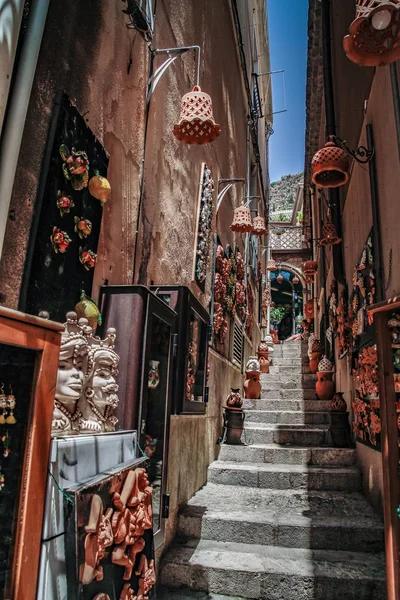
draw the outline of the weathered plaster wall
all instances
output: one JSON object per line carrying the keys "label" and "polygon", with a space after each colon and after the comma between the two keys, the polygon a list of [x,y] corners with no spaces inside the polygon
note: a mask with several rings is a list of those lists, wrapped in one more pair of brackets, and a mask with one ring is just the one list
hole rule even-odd
{"label": "weathered plaster wall", "polygon": [[[6,233],[5,248],[0,265],[1,303],[12,308],[17,308],[32,216],[34,211],[40,172],[55,100],[60,91],[66,92],[110,155],[108,175],[113,189],[112,197],[105,207],[98,253],[99,259],[95,274],[97,283],[106,278],[112,283],[127,283],[132,280],[133,248],[142,142],[144,85],[147,71],[147,51],[143,40],[125,27],[126,17],[121,11],[124,5],[101,0],[88,8],[87,3],[71,0],[68,4],[51,2],[38,63],[22,143]],[[130,75],[126,71],[131,53],[133,62]]]}

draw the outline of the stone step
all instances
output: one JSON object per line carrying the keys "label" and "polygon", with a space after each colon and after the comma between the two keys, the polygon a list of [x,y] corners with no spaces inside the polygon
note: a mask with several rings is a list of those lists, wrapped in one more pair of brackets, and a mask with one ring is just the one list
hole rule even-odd
{"label": "stone step", "polygon": [[287,411],[265,410],[249,410],[245,409],[246,418],[249,422],[256,423],[283,424],[329,424],[329,412],[309,412],[303,413],[299,411]]}
{"label": "stone step", "polygon": [[279,373],[275,373],[261,374],[260,379],[262,385],[267,385],[271,382],[282,382],[292,380],[299,384],[303,381],[302,376],[299,370],[292,371],[291,369],[283,368]]}
{"label": "stone step", "polygon": [[303,366],[305,366],[301,358],[294,358],[290,359],[279,357],[274,355],[274,367],[284,368],[286,367],[291,368],[295,368],[293,367],[299,368]]}
{"label": "stone step", "polygon": [[246,399],[243,400],[243,409],[262,410],[293,411],[310,412],[329,411],[330,407],[330,401],[312,400],[285,400],[278,398],[271,399],[260,399],[256,400]]}
{"label": "stone step", "polygon": [[[314,400],[318,399],[316,394],[315,387],[307,389],[297,388],[283,388],[281,391],[281,397],[284,399],[295,399]],[[263,391],[262,389],[261,395],[262,399],[264,396]]]}
{"label": "stone step", "polygon": [[322,425],[318,426],[306,425],[287,426],[279,425],[269,425],[257,423],[245,422],[245,435],[247,443],[262,444],[295,445],[305,447],[315,447],[326,446],[328,443],[328,427]]}
{"label": "stone step", "polygon": [[345,503],[345,513],[343,503],[335,504],[334,496],[329,503],[324,499],[314,498],[307,509],[300,510],[292,509],[284,510],[270,506],[266,507],[252,499],[250,507],[248,498],[235,496],[235,502],[216,507],[212,493],[206,499],[203,494],[201,500],[195,497],[179,512],[178,537],[182,540],[194,539],[211,540],[222,542],[243,542],[260,545],[330,550],[361,551],[372,553],[384,551],[384,529],[382,521],[367,508],[367,514],[360,512],[358,503],[353,500]]}
{"label": "stone step", "polygon": [[174,545],[163,559],[161,567],[161,583],[172,588],[184,588],[192,590],[257,600],[339,600],[357,598],[357,600],[386,600],[385,571],[385,563],[383,554],[373,554],[292,548],[283,548],[242,543],[201,540]]}
{"label": "stone step", "polygon": [[156,596],[157,600],[247,600],[242,597],[236,596],[229,596],[205,592],[201,592],[193,591],[187,589],[181,590],[173,590],[164,586],[161,588],[157,585],[157,592]]}
{"label": "stone step", "polygon": [[246,446],[222,444],[219,455],[219,461],[257,463],[288,464],[323,466],[353,466],[356,461],[356,452],[354,449],[317,447],[313,448],[295,447],[284,447],[273,444],[258,444]]}
{"label": "stone step", "polygon": [[344,491],[359,491],[361,487],[361,473],[356,467],[320,467],[297,465],[256,463],[239,463],[218,460],[213,462],[208,468],[208,481],[225,485],[238,485],[252,487],[283,489],[333,490]]}

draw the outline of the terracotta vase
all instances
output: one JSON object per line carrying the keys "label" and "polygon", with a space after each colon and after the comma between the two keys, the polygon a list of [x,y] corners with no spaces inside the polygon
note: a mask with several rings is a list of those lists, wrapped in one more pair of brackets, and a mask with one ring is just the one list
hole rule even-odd
{"label": "terracotta vase", "polygon": [[310,366],[310,370],[312,374],[316,374],[318,369],[318,365],[320,361],[321,355],[319,352],[313,352],[311,353]]}
{"label": "terracotta vase", "polygon": [[226,407],[229,408],[241,409],[243,402],[241,391],[240,388],[231,388],[231,391],[228,396],[226,400]]}
{"label": "terracotta vase", "polygon": [[268,354],[269,350],[268,343],[265,341],[260,341],[257,352],[259,357],[262,356],[266,356],[268,359]]}
{"label": "terracotta vase", "polygon": [[335,393],[335,384],[332,380],[333,372],[324,372],[322,371],[317,373],[318,380],[316,384],[316,391],[317,395],[320,400],[331,400]]}
{"label": "terracotta vase", "polygon": [[267,355],[265,355],[259,354],[259,358],[260,368],[261,373],[269,373],[270,362],[268,359],[268,352]]}
{"label": "terracotta vase", "polygon": [[244,384],[245,398],[250,399],[257,399],[260,397],[261,389],[260,375],[260,371],[246,371],[246,378]]}
{"label": "terracotta vase", "polygon": [[331,400],[330,409],[331,412],[346,412],[347,410],[347,404],[344,398],[343,397],[343,393],[341,392],[336,392]]}

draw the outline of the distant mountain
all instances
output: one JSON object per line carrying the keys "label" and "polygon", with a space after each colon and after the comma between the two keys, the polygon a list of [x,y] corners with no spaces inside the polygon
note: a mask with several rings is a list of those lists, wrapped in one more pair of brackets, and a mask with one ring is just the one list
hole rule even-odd
{"label": "distant mountain", "polygon": [[279,213],[279,211],[287,211],[293,209],[296,197],[296,191],[299,184],[303,182],[304,176],[303,172],[296,174],[290,174],[282,177],[280,181],[272,182],[270,185],[270,209],[271,213]]}

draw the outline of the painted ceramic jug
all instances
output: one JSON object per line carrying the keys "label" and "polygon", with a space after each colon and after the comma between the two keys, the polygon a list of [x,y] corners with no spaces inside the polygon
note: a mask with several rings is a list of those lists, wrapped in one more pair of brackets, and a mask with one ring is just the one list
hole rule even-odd
{"label": "painted ceramic jug", "polygon": [[259,357],[260,369],[261,373],[269,373],[270,362],[268,358],[268,354],[266,355],[260,355]]}
{"label": "painted ceramic jug", "polygon": [[330,409],[331,412],[346,412],[347,408],[347,404],[343,396],[343,392],[336,392],[331,400]]}
{"label": "painted ceramic jug", "polygon": [[228,396],[226,400],[226,407],[232,409],[241,409],[243,402],[242,396],[240,388],[231,388],[231,391]]}
{"label": "painted ceramic jug", "polygon": [[331,400],[335,393],[335,384],[332,380],[333,372],[322,371],[317,373],[318,380],[316,384],[316,391],[317,395],[320,400]]}
{"label": "painted ceramic jug", "polygon": [[248,399],[259,399],[261,391],[260,372],[259,370],[255,371],[246,371],[246,378],[244,383],[245,397]]}

